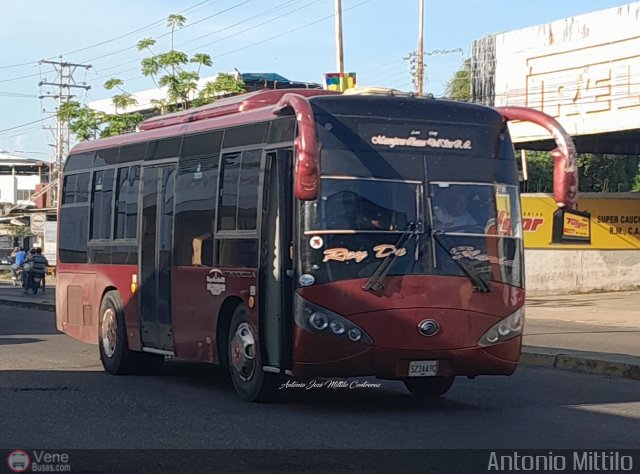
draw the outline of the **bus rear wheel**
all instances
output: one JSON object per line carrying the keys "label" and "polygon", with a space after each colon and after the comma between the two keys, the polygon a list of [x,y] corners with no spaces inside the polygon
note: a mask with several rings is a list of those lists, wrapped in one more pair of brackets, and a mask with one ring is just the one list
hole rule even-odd
{"label": "bus rear wheel", "polygon": [[436,398],[445,394],[451,387],[455,377],[430,377],[428,378],[410,379],[404,380],[405,387],[414,395],[423,398]]}
{"label": "bus rear wheel", "polygon": [[228,333],[228,367],[235,390],[239,397],[249,402],[266,402],[274,400],[276,391],[275,387],[276,381],[272,374],[265,374],[263,370],[258,341],[255,330],[249,319],[245,304],[240,304],[234,311]]}
{"label": "bus rear wheel", "polygon": [[154,373],[159,370],[164,360],[164,356],[133,351],[128,348],[128,343],[125,324],[123,306],[121,298],[117,291],[110,291],[105,294],[101,304],[98,327],[98,341],[100,358],[105,371],[114,375]]}

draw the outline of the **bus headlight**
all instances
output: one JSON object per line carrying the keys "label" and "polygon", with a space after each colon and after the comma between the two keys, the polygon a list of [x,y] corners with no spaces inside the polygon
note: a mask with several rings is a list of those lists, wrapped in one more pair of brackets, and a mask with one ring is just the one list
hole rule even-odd
{"label": "bus headlight", "polygon": [[478,345],[482,347],[504,342],[522,334],[524,326],[524,320],[525,310],[523,306],[510,315],[500,321],[494,325],[482,336],[478,342]]}
{"label": "bus headlight", "polygon": [[329,324],[327,316],[321,312],[313,312],[309,318],[309,322],[313,328],[319,331],[326,329]]}
{"label": "bus headlight", "polygon": [[320,333],[347,341],[362,343],[369,345],[373,343],[372,339],[366,334],[364,330],[346,318],[327,309],[311,303],[296,294],[295,297],[295,321],[297,325],[313,333]]}

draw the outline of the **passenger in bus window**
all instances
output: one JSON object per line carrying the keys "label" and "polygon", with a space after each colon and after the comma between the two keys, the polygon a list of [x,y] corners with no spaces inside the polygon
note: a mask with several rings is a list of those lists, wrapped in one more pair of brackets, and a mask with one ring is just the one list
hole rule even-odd
{"label": "passenger in bus window", "polygon": [[192,266],[212,266],[212,233],[206,233],[201,235],[194,237],[192,241]]}
{"label": "passenger in bus window", "polygon": [[438,193],[434,207],[434,228],[438,230],[449,230],[462,229],[479,225],[478,223],[468,211],[468,206],[469,202],[466,193],[462,190],[450,188],[442,190]]}

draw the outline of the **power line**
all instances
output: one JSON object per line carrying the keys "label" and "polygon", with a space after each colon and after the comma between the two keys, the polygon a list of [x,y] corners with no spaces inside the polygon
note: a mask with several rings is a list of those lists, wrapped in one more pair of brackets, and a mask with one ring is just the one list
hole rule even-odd
{"label": "power line", "polygon": [[30,125],[41,122],[48,119],[47,117],[41,119],[23,124],[5,129],[1,130],[0,129],[0,133],[2,133],[13,130]]}
{"label": "power line", "polygon": [[[298,3],[302,0],[289,0],[285,2],[259,14],[221,29],[181,43],[180,47],[212,35],[222,32],[249,21],[260,17],[273,11],[276,11],[292,4]],[[270,22],[283,17],[307,7],[315,3],[315,0],[297,9],[291,11],[285,14],[262,23],[251,28],[263,25]],[[209,43],[194,49],[199,49],[204,46],[207,46],[215,43]],[[244,30],[236,34],[243,33],[250,30]],[[225,39],[230,37],[226,37]]]}
{"label": "power line", "polygon": [[0,66],[0,69],[6,69],[20,67],[30,65],[34,66],[38,64],[37,63],[32,61],[30,62],[29,62],[17,64],[2,66]]}
{"label": "power line", "polygon": [[[335,14],[332,14],[301,26],[267,38],[263,39],[259,42],[256,42],[237,49],[220,54],[212,57],[216,58],[228,55],[266,42],[275,39],[292,33],[316,24],[329,19],[334,18]],[[364,0],[362,2],[345,9],[342,11],[349,11],[370,2],[372,0]]]}
{"label": "power line", "polygon": [[38,96],[30,94],[16,93],[12,92],[0,91],[0,97],[5,97],[26,98],[38,98]]}
{"label": "power line", "polygon": [[[152,23],[116,37],[106,40],[84,47],[75,50],[60,54],[47,58],[48,59],[52,59],[61,56],[68,56],[75,53],[110,43],[152,27],[162,23],[166,21],[166,17]],[[31,61],[29,62],[3,66],[0,66],[0,69],[7,69],[31,65],[34,66],[38,65],[38,61]],[[204,0],[179,12],[180,13],[184,13],[206,3],[209,3],[213,0]],[[218,3],[224,0],[219,0],[214,3]]]}
{"label": "power line", "polygon": [[30,127],[32,128],[27,128],[16,133],[16,132],[12,133],[8,135],[3,135],[0,139],[1,140],[7,140],[11,138],[12,138],[29,134],[35,131],[42,131],[42,127]]}
{"label": "power line", "polygon": [[[192,52],[201,48],[239,35],[263,25],[284,17],[302,9],[313,5],[315,0],[298,8],[261,23],[219,39],[202,46],[188,50],[187,52]],[[282,4],[261,13],[248,18],[234,24],[213,32],[203,36],[204,37],[227,30],[234,27],[265,15],[269,13],[280,9],[294,3],[298,3],[300,0],[293,1],[289,0]],[[105,78],[137,70],[138,70],[138,66],[106,75],[100,76],[94,80],[107,79]],[[133,60],[100,70],[101,72],[128,64],[137,62],[137,60]],[[182,43],[181,42],[180,47],[193,41],[195,40],[189,40],[188,42]],[[139,78],[143,76],[137,76],[133,79]]]}
{"label": "power line", "polygon": [[[244,0],[244,1],[196,21],[188,24],[181,28],[183,30],[190,27],[209,19],[227,12],[237,8],[241,6],[255,0]],[[128,47],[115,51],[98,56],[97,57],[85,60],[82,62],[89,63],[93,63],[98,60],[110,56],[126,51],[133,49],[137,49],[137,44],[132,46]],[[156,37],[155,39],[159,39],[168,36],[172,34],[171,32],[167,32]],[[122,65],[137,61],[135,60],[120,64]]]}

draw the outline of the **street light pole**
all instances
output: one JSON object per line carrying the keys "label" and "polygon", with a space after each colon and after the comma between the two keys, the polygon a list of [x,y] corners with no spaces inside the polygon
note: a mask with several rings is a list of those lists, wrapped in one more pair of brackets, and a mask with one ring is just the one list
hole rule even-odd
{"label": "street light pole", "polygon": [[423,61],[424,57],[423,44],[424,15],[424,0],[419,0],[419,25],[418,40],[417,63],[417,94],[421,97],[423,94]]}
{"label": "street light pole", "polygon": [[337,72],[339,73],[340,85],[340,90],[344,90],[344,70],[343,49],[342,26],[342,15],[341,0],[335,0],[335,23],[336,45],[336,62]]}

